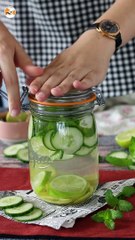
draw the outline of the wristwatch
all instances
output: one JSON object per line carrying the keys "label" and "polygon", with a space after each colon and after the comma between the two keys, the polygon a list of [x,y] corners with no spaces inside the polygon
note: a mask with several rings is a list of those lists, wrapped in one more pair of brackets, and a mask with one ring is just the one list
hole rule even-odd
{"label": "wristwatch", "polygon": [[120,28],[118,24],[118,23],[115,22],[110,20],[103,20],[100,22],[98,22],[90,25],[90,29],[95,29],[104,36],[105,36],[114,40],[115,40],[115,52],[116,52],[122,43],[121,33],[120,32]]}

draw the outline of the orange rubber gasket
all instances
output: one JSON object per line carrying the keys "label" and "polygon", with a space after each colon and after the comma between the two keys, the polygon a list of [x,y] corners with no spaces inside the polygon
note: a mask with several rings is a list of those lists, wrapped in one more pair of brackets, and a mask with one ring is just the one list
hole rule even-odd
{"label": "orange rubber gasket", "polygon": [[52,102],[54,103],[50,102],[42,102],[38,101],[35,99],[29,96],[30,101],[41,105],[48,106],[67,106],[80,105],[91,102],[96,100],[96,95],[94,92],[89,98],[78,102],[63,102],[65,103],[61,102],[56,102],[58,103],[54,102],[56,103]]}

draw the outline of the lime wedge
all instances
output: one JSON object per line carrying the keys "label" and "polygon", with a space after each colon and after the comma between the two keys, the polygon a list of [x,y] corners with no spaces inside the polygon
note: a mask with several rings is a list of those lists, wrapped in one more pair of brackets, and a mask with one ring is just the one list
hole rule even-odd
{"label": "lime wedge", "polygon": [[84,178],[77,175],[61,175],[52,179],[50,183],[48,185],[48,191],[49,195],[54,196],[52,197],[68,198],[75,199],[82,196],[84,194],[85,194],[88,189],[89,185],[87,181]]}
{"label": "lime wedge", "polygon": [[115,140],[118,145],[125,148],[128,148],[130,141],[133,135],[135,138],[135,128],[133,129],[132,129],[125,131],[122,132],[117,135],[116,134]]}
{"label": "lime wedge", "polygon": [[28,116],[26,112],[22,112],[18,115],[14,117],[11,116],[9,112],[8,112],[6,116],[6,122],[21,122],[26,121],[26,120]]}

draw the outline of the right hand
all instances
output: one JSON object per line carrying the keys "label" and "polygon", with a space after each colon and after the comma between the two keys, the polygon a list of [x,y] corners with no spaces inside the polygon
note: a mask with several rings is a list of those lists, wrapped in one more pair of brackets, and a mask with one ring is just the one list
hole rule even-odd
{"label": "right hand", "polygon": [[16,66],[23,70],[24,73],[31,79],[39,76],[43,73],[43,69],[39,67],[33,65],[32,61],[28,55],[25,52],[21,46],[16,40],[10,33],[4,25],[0,22],[0,88],[2,84],[2,79],[4,79],[8,95],[9,109],[10,112],[12,116],[15,116],[19,114],[20,110],[20,99],[19,86],[17,74],[16,70]]}

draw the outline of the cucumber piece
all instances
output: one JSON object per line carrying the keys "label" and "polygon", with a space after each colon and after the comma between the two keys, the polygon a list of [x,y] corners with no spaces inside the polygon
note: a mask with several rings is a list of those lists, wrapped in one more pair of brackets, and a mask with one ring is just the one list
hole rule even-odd
{"label": "cucumber piece", "polygon": [[57,150],[57,152],[56,150],[54,154],[50,156],[50,159],[54,161],[55,160],[61,160],[63,155],[63,151],[61,150]]}
{"label": "cucumber piece", "polygon": [[76,153],[75,151],[75,155],[82,156],[87,155],[91,152],[92,148],[84,146],[82,146]]}
{"label": "cucumber piece", "polygon": [[28,139],[32,139],[31,138],[33,134],[33,119],[32,114],[29,119],[28,133]]}
{"label": "cucumber piece", "polygon": [[97,136],[95,133],[93,136],[89,137],[84,137],[84,145],[88,147],[93,147],[97,142]]}
{"label": "cucumber piece", "polygon": [[95,127],[94,120],[92,115],[89,115],[82,117],[80,121],[79,122],[79,128],[82,132],[84,135],[84,136],[88,137],[92,136],[95,132]]}
{"label": "cucumber piece", "polygon": [[28,148],[23,148],[25,149],[20,149],[17,153],[17,158],[21,161],[25,163],[28,163],[29,162],[28,153]]}
{"label": "cucumber piece", "polygon": [[54,130],[51,130],[47,132],[44,137],[43,141],[46,147],[51,150],[56,150],[53,146],[51,142],[51,138],[54,133],[55,133]]}
{"label": "cucumber piece", "polygon": [[22,222],[26,222],[36,220],[40,218],[43,214],[43,211],[40,209],[35,207],[31,212],[21,216],[14,217],[15,220]]}
{"label": "cucumber piece", "polygon": [[135,170],[135,164],[131,164],[133,165],[129,165],[128,168],[131,170]]}
{"label": "cucumber piece", "polygon": [[25,202],[19,205],[19,206],[8,208],[5,209],[5,214],[13,216],[18,216],[31,212],[33,210],[34,206],[33,204],[28,202]]}
{"label": "cucumber piece", "polygon": [[66,127],[78,127],[78,125],[77,120],[76,122],[74,118],[69,118],[71,119],[62,117],[61,119],[62,120],[56,123],[57,129],[60,129],[62,125],[63,128],[63,126]]}
{"label": "cucumber piece", "polygon": [[6,157],[16,157],[17,154],[19,150],[24,148],[23,142],[21,145],[21,143],[19,144],[14,144],[5,148],[3,152]]}
{"label": "cucumber piece", "polygon": [[106,156],[120,159],[127,159],[128,155],[128,153],[123,151],[114,151],[110,153]]}
{"label": "cucumber piece", "polygon": [[63,155],[61,159],[62,160],[68,160],[73,158],[75,156],[73,154],[69,154],[63,153]]}
{"label": "cucumber piece", "polygon": [[132,161],[129,157],[128,159],[128,153],[127,153],[123,151],[116,151],[112,152],[106,155],[105,160],[106,158],[106,161],[116,166],[126,167],[127,166],[132,165]]}
{"label": "cucumber piece", "polygon": [[52,145],[57,149],[63,150],[66,154],[72,154],[78,150],[80,149],[80,148],[83,144],[83,135],[79,129],[72,127],[65,127],[64,129],[60,129],[62,130],[56,132],[54,136],[53,136],[51,140],[52,140]]}
{"label": "cucumber piece", "polygon": [[14,207],[19,205],[23,202],[23,198],[20,196],[7,196],[0,199],[0,208],[3,208]]}
{"label": "cucumber piece", "polygon": [[28,148],[28,141],[20,143],[22,144],[24,148]]}

